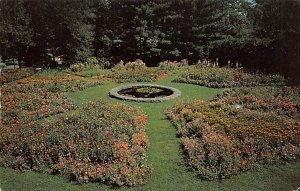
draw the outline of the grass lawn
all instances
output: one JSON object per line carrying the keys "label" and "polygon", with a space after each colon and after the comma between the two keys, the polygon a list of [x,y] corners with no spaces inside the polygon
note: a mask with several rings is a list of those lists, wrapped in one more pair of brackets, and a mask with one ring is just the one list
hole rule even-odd
{"label": "grass lawn", "polygon": [[[150,142],[150,146],[148,152],[148,159],[149,163],[153,164],[154,170],[147,184],[141,187],[125,188],[123,187],[117,190],[294,190],[300,187],[300,162],[291,163],[285,166],[269,166],[259,167],[255,169],[234,177],[220,181],[203,181],[196,177],[196,173],[188,170],[183,161],[181,152],[179,139],[176,135],[176,130],[166,118],[164,112],[166,109],[179,102],[195,99],[202,99],[207,100],[211,99],[222,90],[218,89],[213,89],[190,84],[172,83],[174,75],[155,83],[174,87],[178,89],[182,92],[182,96],[173,100],[168,101],[161,103],[141,103],[120,101],[109,97],[108,93],[111,88],[121,85],[115,83],[106,81],[104,85],[97,87],[90,88],[80,92],[70,93],[69,95],[77,104],[81,104],[87,101],[100,98],[113,102],[122,102],[126,104],[140,107],[148,114],[148,120],[147,131]],[[82,185],[78,185],[73,182],[68,181],[67,177],[61,176],[37,173],[27,171],[22,173],[6,168],[0,168],[0,188],[5,191],[9,190],[111,190],[115,188],[95,183],[90,183]]]}

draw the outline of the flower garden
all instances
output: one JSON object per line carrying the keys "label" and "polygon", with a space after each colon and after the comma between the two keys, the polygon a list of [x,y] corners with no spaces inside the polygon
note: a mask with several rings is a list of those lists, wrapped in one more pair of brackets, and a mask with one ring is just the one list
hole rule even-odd
{"label": "flower garden", "polygon": [[124,64],[123,62],[117,64],[113,69],[113,73],[107,77],[114,79],[117,82],[151,82],[156,81],[160,79],[162,79],[170,75],[171,74],[169,70],[162,68],[164,67],[155,68],[151,68],[147,67],[145,63],[141,60],[135,60],[135,61]]}
{"label": "flower garden", "polygon": [[195,84],[215,88],[245,87],[262,86],[283,85],[285,84],[285,80],[282,76],[278,75],[270,75],[255,73],[246,72],[239,68],[230,68],[208,67],[199,67],[195,66],[190,68],[178,77],[174,79],[174,82],[178,82]]}
{"label": "flower garden", "polygon": [[299,121],[284,117],[281,117],[273,113],[262,113],[245,109],[238,109],[225,106],[222,104],[211,102],[196,101],[191,103],[176,106],[168,111],[169,117],[177,128],[183,144],[183,149],[186,154],[188,164],[196,170],[200,177],[210,180],[229,177],[252,168],[255,164],[265,164],[284,163],[292,161],[300,157],[300,148],[299,144],[300,136],[300,125]]}
{"label": "flower garden", "polygon": [[[48,70],[20,75],[23,70],[9,73],[1,76],[1,95],[0,166],[26,171],[42,172],[52,174],[61,174],[78,183],[98,183],[125,188],[138,185],[141,190],[147,190],[156,184],[169,185],[176,173],[175,169],[182,156],[185,165],[180,167],[183,174],[190,168],[199,178],[185,176],[189,179],[193,179],[195,188],[201,187],[203,183],[200,179],[212,181],[211,185],[213,190],[215,181],[234,177],[259,166],[274,165],[283,165],[300,160],[300,88],[287,86],[287,82],[282,76],[253,73],[241,69],[210,67],[188,66],[185,60],[178,62],[164,61],[159,67],[149,68],[140,59],[126,64],[121,62],[110,70],[102,69],[97,66],[89,67],[80,66],[66,70]],[[135,103],[117,100],[108,96],[109,89],[128,83],[149,82],[176,87],[182,92],[182,96],[162,103]],[[159,138],[166,139],[168,135],[157,131],[161,126],[170,132],[176,128],[179,139],[175,137],[171,146],[161,150],[162,156],[154,149],[161,143],[155,140]],[[158,166],[163,163],[170,150],[178,148],[177,141],[181,146],[178,150],[178,162],[172,162],[173,158],[169,157],[161,172]],[[170,176],[170,182],[156,183],[154,176],[161,177]],[[207,87],[209,97],[202,97],[203,86]],[[154,122],[164,115],[169,121]],[[81,96],[87,96],[86,101],[78,101]],[[164,167],[173,172],[166,175]],[[172,181],[178,181],[181,177],[179,176]],[[171,124],[164,127],[164,123]],[[182,185],[186,179],[182,178]],[[195,99],[190,99],[189,94]]]}
{"label": "flower garden", "polygon": [[178,130],[188,165],[195,169],[201,178],[211,180],[229,177],[250,169],[259,164],[271,164],[286,163],[298,159],[300,155],[300,89],[286,86],[285,79],[277,75],[269,75],[245,73],[242,69],[207,67],[195,67],[186,71],[173,81],[177,82],[190,83],[210,87],[226,87],[232,89],[225,89],[210,102],[196,101],[180,104],[168,110],[167,114],[169,118]]}
{"label": "flower garden", "polygon": [[65,92],[83,90],[89,87],[99,86],[102,82],[97,79],[88,79],[70,76],[58,71],[51,71],[42,73],[4,85],[2,91],[3,96],[1,100],[3,104],[1,124],[2,122],[0,145],[1,150],[0,161],[2,165],[21,170],[30,169],[37,171],[67,174],[80,182],[99,181],[119,185],[140,185],[151,170],[150,166],[145,164],[148,141],[145,131],[145,125],[147,121],[147,116],[137,109],[124,106],[120,104],[114,105],[101,101],[97,101],[81,106],[76,106]]}

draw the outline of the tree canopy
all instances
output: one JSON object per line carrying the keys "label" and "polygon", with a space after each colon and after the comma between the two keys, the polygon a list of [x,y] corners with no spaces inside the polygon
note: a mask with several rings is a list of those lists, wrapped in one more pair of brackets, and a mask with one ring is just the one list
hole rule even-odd
{"label": "tree canopy", "polygon": [[229,60],[242,62],[244,66],[286,72],[291,70],[295,72],[299,71],[300,50],[299,46],[300,32],[300,3],[296,0],[258,0],[254,1],[242,0],[229,0],[225,1],[213,0],[180,0],[176,1],[158,0],[141,0],[137,1],[129,0],[120,1],[116,0],[67,0],[63,1],[55,0],[1,0],[0,5],[0,42],[1,48],[0,52],[2,60],[13,58],[26,65],[34,65],[55,66],[57,57],[61,58],[63,64],[67,66],[73,63],[83,63],[90,57],[104,58],[116,62],[120,60],[143,59],[149,65],[157,65],[159,61],[167,59],[173,60],[182,59],[187,59],[193,62],[201,58],[219,59],[221,63],[225,63]]}

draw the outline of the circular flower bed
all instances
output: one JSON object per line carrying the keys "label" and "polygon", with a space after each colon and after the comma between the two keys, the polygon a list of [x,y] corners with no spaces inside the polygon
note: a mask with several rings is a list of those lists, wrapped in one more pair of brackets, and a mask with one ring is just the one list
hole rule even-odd
{"label": "circular flower bed", "polygon": [[116,98],[124,100],[127,100],[141,102],[160,102],[175,98],[181,95],[180,91],[176,89],[171,87],[158,85],[148,84],[134,84],[136,85],[131,85],[113,88],[109,93],[110,96]]}

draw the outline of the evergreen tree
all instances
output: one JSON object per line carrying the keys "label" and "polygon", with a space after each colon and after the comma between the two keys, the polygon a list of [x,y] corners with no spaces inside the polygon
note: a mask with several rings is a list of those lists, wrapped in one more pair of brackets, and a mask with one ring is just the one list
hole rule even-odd
{"label": "evergreen tree", "polygon": [[57,57],[62,57],[66,65],[85,61],[88,57],[93,56],[103,57],[117,61],[121,59],[126,61],[139,58],[144,60],[151,65],[156,65],[159,61],[168,59],[177,60],[186,58],[192,61],[205,57],[218,58],[226,63],[230,60],[242,61],[246,66],[268,68],[283,72],[294,71],[294,76],[299,69],[299,43],[299,25],[300,21],[299,14],[299,0],[257,0],[254,4],[247,0],[180,0],[176,1],[158,0],[149,1],[145,0],[134,1],[128,0],[123,1],[115,0],[67,0],[63,1],[55,0],[41,0],[37,1],[27,0],[1,0],[0,5],[0,43],[1,47],[0,54],[3,59],[14,58],[29,64],[36,63],[48,66],[54,65]]}
{"label": "evergreen tree", "polygon": [[137,51],[137,55],[147,60],[157,62],[168,53],[168,46],[172,43],[168,37],[163,29],[163,25],[159,23],[164,16],[160,14],[165,13],[167,7],[165,5],[167,4],[160,2],[146,2],[139,5],[135,7],[135,17],[133,21],[133,26],[135,26],[134,37],[135,41],[134,43],[136,46]]}
{"label": "evergreen tree", "polygon": [[65,34],[66,42],[63,52],[64,52],[64,60],[68,63],[81,62],[85,62],[87,58],[93,56],[93,42],[94,38],[93,25],[95,16],[92,2],[87,0],[75,1],[70,0],[68,1],[59,1],[60,6],[62,6],[62,10],[64,23],[66,31],[66,36]]}
{"label": "evergreen tree", "polygon": [[[257,37],[264,40],[265,44],[265,51],[263,52],[265,56],[260,60],[264,67],[270,70],[278,71],[294,79],[298,82],[300,82],[300,13],[300,2],[296,0],[256,0],[256,11],[254,15],[256,26],[255,25],[256,33]],[[259,51],[256,53],[261,54]]]}
{"label": "evergreen tree", "polygon": [[252,27],[249,14],[250,4],[248,1],[240,0],[230,0],[226,1],[215,1],[216,5],[212,8],[216,13],[212,15],[218,15],[213,17],[213,21],[208,26],[212,25],[215,32],[209,33],[214,35],[209,41],[209,53],[210,57],[216,58],[217,57],[226,62],[229,60],[233,60],[238,61],[242,59],[240,56],[241,53],[249,43],[251,43],[253,37],[252,34]]}

